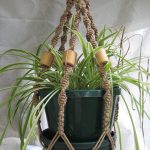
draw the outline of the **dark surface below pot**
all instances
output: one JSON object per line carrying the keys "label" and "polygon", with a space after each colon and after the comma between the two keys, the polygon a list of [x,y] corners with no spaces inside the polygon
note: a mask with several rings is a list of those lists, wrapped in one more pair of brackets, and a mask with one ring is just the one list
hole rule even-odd
{"label": "dark surface below pot", "polygon": [[[101,129],[102,125],[103,107],[103,98],[102,98],[105,92],[102,89],[98,90],[100,89],[96,90],[71,90],[67,91],[67,96],[68,98],[65,111],[65,132],[70,141],[77,142],[85,142],[96,141],[100,135],[102,131]],[[58,109],[59,111],[58,102],[58,94],[57,94],[50,100],[46,107],[46,114],[49,128],[51,132],[50,132],[53,137],[57,130]],[[114,110],[117,100],[118,95],[120,95],[120,88],[116,87],[113,90],[114,95],[113,100],[113,104],[111,120],[110,129],[113,122],[114,118]],[[45,97],[46,95],[50,93],[50,89],[48,90],[42,90],[39,92],[41,99]]]}
{"label": "dark surface below pot", "polygon": [[[76,150],[92,150],[92,149],[96,143],[97,142],[88,142],[78,143],[72,142],[72,144],[75,149]],[[51,130],[48,129],[44,130],[42,135],[40,136],[40,140],[42,144],[46,149],[50,143],[50,142],[52,138],[50,135],[51,135],[50,132],[50,131]],[[65,144],[61,139],[60,137],[60,140],[57,142],[52,150],[68,150],[68,149]],[[111,150],[111,146],[109,140],[105,138],[101,146],[98,150]],[[114,141],[116,141],[116,135],[113,131],[112,134]]]}

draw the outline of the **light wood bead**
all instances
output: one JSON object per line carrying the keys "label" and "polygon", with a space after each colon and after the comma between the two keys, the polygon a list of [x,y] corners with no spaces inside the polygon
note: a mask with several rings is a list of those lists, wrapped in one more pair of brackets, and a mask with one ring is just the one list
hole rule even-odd
{"label": "light wood bead", "polygon": [[104,49],[100,49],[97,53],[96,51],[95,58],[96,56],[96,61],[98,65],[103,64],[105,65],[108,61],[109,63],[109,59],[107,55],[105,50]]}
{"label": "light wood bead", "polygon": [[73,67],[75,65],[76,61],[77,53],[74,51],[70,50],[66,50],[65,52],[64,50],[63,59],[63,64],[65,65],[69,65]]}
{"label": "light wood bead", "polygon": [[43,51],[45,52],[42,52],[41,56],[40,61],[41,66],[44,66],[49,68],[50,67],[51,67],[54,61],[54,56],[51,52],[47,51]]}

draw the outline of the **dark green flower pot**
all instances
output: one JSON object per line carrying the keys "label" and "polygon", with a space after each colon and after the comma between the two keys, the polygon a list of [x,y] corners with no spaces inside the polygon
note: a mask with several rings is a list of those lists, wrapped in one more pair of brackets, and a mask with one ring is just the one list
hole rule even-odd
{"label": "dark green flower pot", "polygon": [[[71,90],[67,91],[68,100],[67,101],[65,112],[65,132],[67,136],[71,142],[92,142],[97,141],[102,131],[102,126],[103,106],[103,100],[104,90],[100,89],[101,90]],[[47,105],[45,111],[46,109],[46,114],[50,132],[51,136],[52,137],[53,137],[57,130],[58,112],[59,108],[58,107],[58,95],[57,93],[50,101]],[[113,91],[113,104],[111,120],[110,127],[111,128],[114,118],[114,114],[115,108],[114,110],[117,100],[119,94],[120,96],[120,89],[119,87],[115,87]],[[50,91],[51,90],[41,90],[39,93],[41,99],[45,97]]]}

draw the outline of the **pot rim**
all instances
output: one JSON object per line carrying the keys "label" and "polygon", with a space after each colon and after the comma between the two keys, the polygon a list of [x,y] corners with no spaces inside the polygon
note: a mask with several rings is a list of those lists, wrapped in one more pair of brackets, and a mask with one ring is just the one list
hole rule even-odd
{"label": "pot rim", "polygon": [[[104,89],[69,89],[71,90],[67,90],[66,93],[68,98],[79,98],[83,97],[81,98],[86,97],[103,97],[103,96],[105,93]],[[121,90],[119,86],[117,87],[113,87],[113,94],[114,96],[119,95],[121,94]],[[39,91],[40,95],[42,95],[46,92],[47,93],[49,93],[50,89],[43,89]]]}

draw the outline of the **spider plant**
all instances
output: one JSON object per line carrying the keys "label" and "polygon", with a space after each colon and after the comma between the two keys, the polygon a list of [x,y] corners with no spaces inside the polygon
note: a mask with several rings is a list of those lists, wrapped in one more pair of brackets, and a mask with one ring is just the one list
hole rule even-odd
{"label": "spider plant", "polygon": [[[27,145],[35,134],[35,127],[40,116],[44,109],[46,105],[51,99],[54,95],[58,93],[60,89],[60,80],[63,75],[64,67],[62,63],[62,54],[51,46],[48,42],[53,32],[45,39],[47,40],[40,44],[34,53],[27,50],[13,49],[8,50],[0,55],[0,57],[4,57],[7,55],[14,56],[22,59],[22,61],[9,64],[5,66],[1,66],[0,70],[0,74],[4,74],[9,71],[15,70],[19,70],[23,72],[21,76],[16,78],[15,84],[10,87],[5,87],[0,91],[9,90],[10,94],[8,97],[7,103],[1,103],[0,107],[5,106],[7,109],[7,124],[2,134],[0,140],[1,144],[4,137],[8,127],[13,124],[14,119],[17,117],[17,113],[19,110],[20,114],[18,118],[18,131],[21,143],[20,148],[21,149],[25,150]],[[150,121],[150,117],[144,108],[144,94],[147,93],[149,94],[149,83],[143,80],[143,76],[150,77],[149,69],[142,67],[142,62],[147,60],[148,58],[142,56],[133,58],[128,58],[127,55],[130,50],[130,44],[129,42],[130,38],[125,36],[125,29],[126,28],[122,27],[118,30],[111,28],[104,27],[99,34],[97,41],[98,41],[99,46],[94,49],[91,44],[85,40],[82,36],[80,32],[69,30],[76,34],[82,51],[80,56],[78,56],[77,63],[70,77],[69,89],[99,89],[102,87],[102,83],[95,60],[94,56],[97,51],[101,48],[105,49],[110,59],[113,60],[113,63],[108,62],[105,66],[106,71],[112,87],[118,85],[120,86],[122,90],[127,92],[131,99],[125,99],[124,95],[121,95],[122,99],[125,104],[129,116],[132,124],[134,136],[136,150],[140,149],[139,148],[139,144],[135,124],[132,117],[129,102],[131,102],[131,105],[135,105],[137,112],[142,123],[145,115]],[[39,57],[41,51],[48,49],[47,50],[51,49],[51,51],[55,57],[55,62],[51,68],[41,72]],[[36,107],[32,104],[31,97],[35,91],[43,89],[49,89],[50,87],[52,90],[46,97],[40,101]],[[135,95],[130,89],[131,84],[138,88],[140,92],[140,100]],[[122,141],[119,123],[117,122],[117,126],[119,134],[120,148],[122,150]],[[128,47],[124,51],[124,43],[129,43]],[[134,73],[139,75],[136,77],[130,75]],[[40,109],[40,110],[38,116],[36,116],[36,112]]]}

